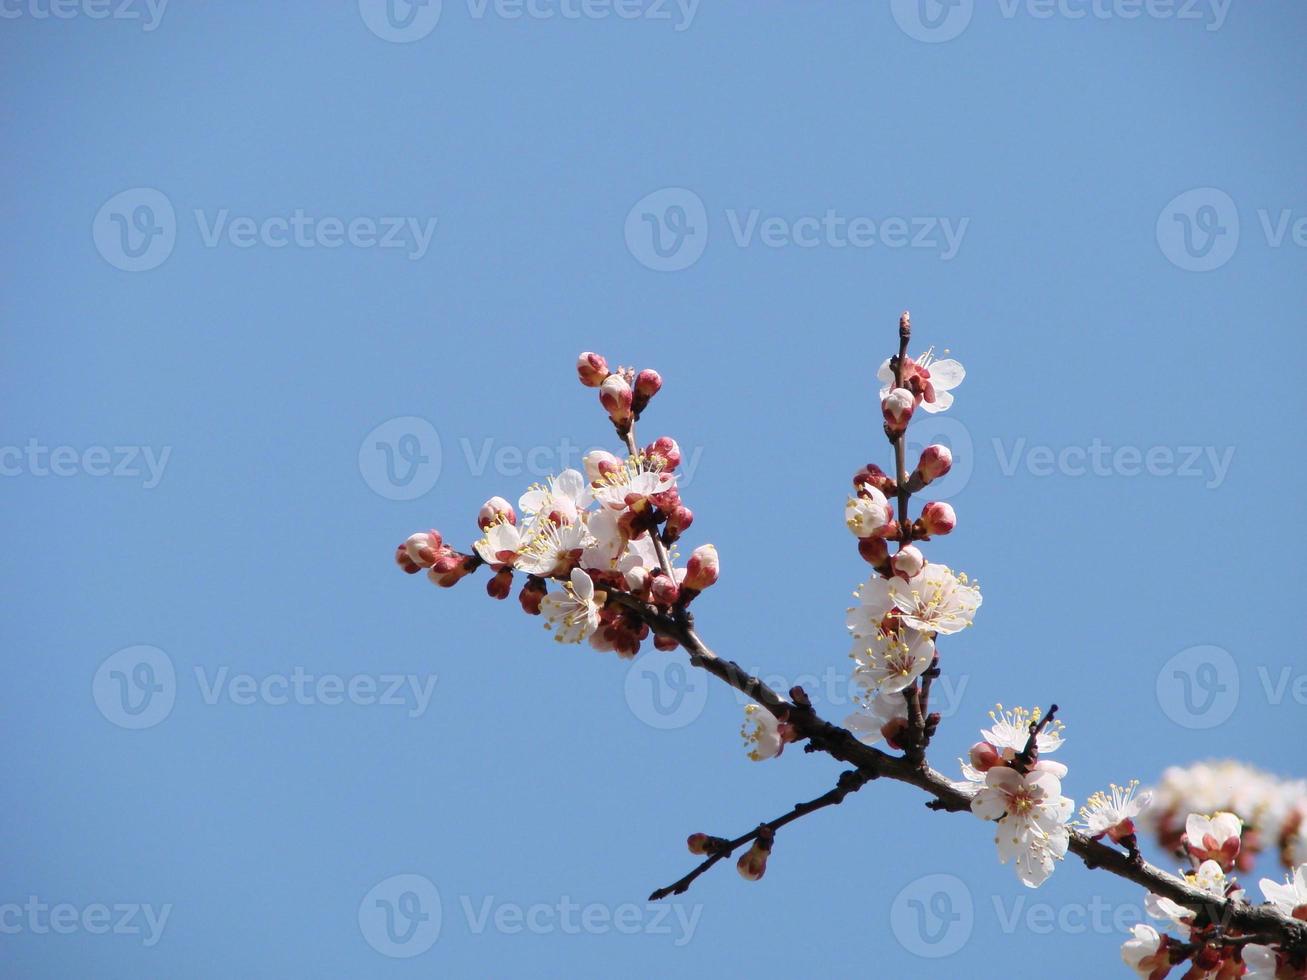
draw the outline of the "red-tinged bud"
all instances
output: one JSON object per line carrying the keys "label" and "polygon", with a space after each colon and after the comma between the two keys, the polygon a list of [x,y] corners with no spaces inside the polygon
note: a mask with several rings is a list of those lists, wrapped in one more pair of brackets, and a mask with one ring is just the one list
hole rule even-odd
{"label": "red-tinged bud", "polygon": [[665,491],[651,495],[650,499],[657,508],[665,514],[670,514],[682,505],[678,488],[674,486]]}
{"label": "red-tinged bud", "polygon": [[972,746],[969,753],[971,766],[981,773],[986,772],[1001,762],[1001,755],[996,747],[986,741],[979,741]]}
{"label": "red-tinged bud", "polygon": [[921,551],[914,546],[909,545],[900,549],[891,559],[891,565],[895,574],[906,580],[913,578],[924,568],[926,561]]}
{"label": "red-tinged bud", "polygon": [[466,556],[450,551],[445,551],[436,560],[428,571],[428,578],[436,585],[447,588],[453,586],[471,570],[467,566]]}
{"label": "red-tinged bud", "polygon": [[533,575],[528,577],[519,594],[518,598],[524,612],[530,615],[541,615],[541,601],[547,593],[547,588],[544,580]]}
{"label": "red-tinged bud", "polygon": [[853,485],[860,490],[864,486],[868,486],[880,491],[885,497],[893,497],[897,491],[895,481],[891,478],[877,465],[870,463],[853,475]]}
{"label": "red-tinged bud", "polygon": [[404,546],[409,558],[420,567],[430,567],[439,556],[443,548],[443,542],[441,534],[435,530],[425,532],[419,532],[412,535],[405,541]]}
{"label": "red-tinged bud", "polygon": [[948,473],[952,462],[951,452],[945,445],[933,444],[923,450],[916,469],[911,476],[909,482],[909,490],[915,492]]}
{"label": "red-tinged bud", "polygon": [[905,310],[901,315],[899,325],[900,337],[909,339],[911,330],[910,317],[910,312]]}
{"label": "red-tinged bud", "polygon": [[512,570],[506,567],[500,570],[487,581],[486,590],[488,595],[495,599],[502,600],[507,598],[511,590],[512,584]]}
{"label": "red-tinged bud", "polygon": [[926,536],[941,535],[947,534],[953,530],[956,524],[956,516],[954,510],[949,504],[942,502],[929,502],[924,507],[918,524]]}
{"label": "red-tinged bud", "polygon": [[747,880],[752,881],[760,880],[765,874],[768,857],[770,853],[770,841],[765,846],[760,839],[755,840],[751,848],[737,860],[737,869],[740,875]]}
{"label": "red-tinged bud", "polygon": [[711,544],[705,544],[694,550],[691,554],[686,567],[686,575],[682,586],[698,593],[714,584],[718,580],[720,569],[719,558],[716,548]]}
{"label": "red-tinged bud", "polygon": [[709,843],[711,839],[709,835],[702,833],[693,833],[687,839],[687,846],[691,854],[704,855],[709,853]]}
{"label": "red-tinged bud", "polygon": [[578,356],[577,371],[579,379],[585,387],[599,387],[610,374],[606,360],[603,356],[592,352],[584,352]]}
{"label": "red-tinged bud", "polygon": [[656,634],[654,640],[654,645],[657,650],[664,652],[671,652],[676,650],[680,645],[678,641],[672,637],[662,634]]}
{"label": "red-tinged bud", "polygon": [[888,547],[886,539],[881,537],[858,538],[858,550],[863,559],[873,566],[880,567],[888,560]]}
{"label": "red-tinged bud", "polygon": [[681,504],[668,513],[664,534],[665,543],[670,544],[676,541],[684,531],[690,527],[693,522],[693,513],[691,509]]}
{"label": "red-tinged bud", "polygon": [[511,525],[517,525],[517,515],[509,502],[500,496],[495,496],[486,501],[482,506],[478,515],[478,525],[483,531],[492,525],[504,521]]}
{"label": "red-tinged bud", "polygon": [[621,460],[613,454],[603,450],[595,450],[583,457],[582,462],[587,476],[592,483],[600,483],[611,474],[619,472],[624,468]]}
{"label": "red-tinged bud", "polygon": [[600,401],[615,426],[624,431],[633,419],[633,391],[626,379],[619,374],[610,374],[600,386]]}
{"label": "red-tinged bud", "polygon": [[422,567],[412,560],[408,553],[405,545],[402,544],[396,548],[395,557],[395,561],[404,572],[408,574],[414,574],[421,570]]}
{"label": "red-tinged bud", "polygon": [[907,718],[892,718],[881,727],[881,734],[891,749],[904,750],[905,736],[909,729],[909,724]]}
{"label": "red-tinged bud", "polygon": [[675,470],[681,461],[682,455],[677,442],[669,436],[662,436],[645,448],[644,455],[649,458],[661,461],[663,471],[668,472]]}
{"label": "red-tinged bud", "polygon": [[657,371],[650,369],[643,369],[637,375],[635,381],[635,389],[637,397],[645,404],[662,388],[662,379]]}
{"label": "red-tinged bud", "polygon": [[911,392],[903,388],[895,388],[882,400],[882,408],[886,432],[891,438],[895,438],[905,432],[915,407],[915,399]]}
{"label": "red-tinged bud", "polygon": [[675,604],[679,597],[680,589],[677,583],[666,575],[660,574],[652,577],[649,582],[649,592],[651,600],[658,605],[671,606]]}

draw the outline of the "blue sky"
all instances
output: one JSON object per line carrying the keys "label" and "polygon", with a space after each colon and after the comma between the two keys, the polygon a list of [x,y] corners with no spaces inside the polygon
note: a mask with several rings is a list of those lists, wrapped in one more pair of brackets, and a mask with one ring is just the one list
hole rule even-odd
{"label": "blue sky", "polygon": [[[932,759],[950,774],[993,704],[1061,704],[1072,797],[1174,764],[1227,755],[1299,776],[1307,681],[1291,612],[1300,605],[1305,266],[1302,6],[1289,3],[790,3],[533,2],[227,4],[6,0],[2,8],[5,405],[0,426],[9,603],[0,693],[7,798],[0,943],[10,976],[848,975],[1003,976],[1018,962],[1106,976],[1140,890],[1069,861],[1039,892],[1021,887],[977,819],[928,813],[914,790],[881,784],[781,832],[766,879],[753,885],[722,867],[663,912],[643,898],[690,868],[686,833],[738,834],[833,786],[839,767],[798,751],[756,766],[740,750],[741,700],[652,651],[635,663],[556,644],[512,602],[494,604],[474,582],[447,593],[395,570],[391,551],[411,531],[434,526],[470,544],[476,508],[612,442],[611,429],[571,369],[582,348],[665,375],[641,435],[674,435],[694,464],[683,493],[697,516],[687,544],[716,543],[724,574],[696,611],[709,644],[783,685],[804,681],[832,717],[848,711],[844,606],[865,571],[840,518],[850,474],[869,459],[886,464],[873,376],[909,307],[920,344],[948,348],[969,371],[954,408],[924,434],[953,444],[958,530],[927,553],[980,579],[986,600],[973,629],[941,646],[950,704]],[[935,908],[950,942],[924,946],[914,910]]]}

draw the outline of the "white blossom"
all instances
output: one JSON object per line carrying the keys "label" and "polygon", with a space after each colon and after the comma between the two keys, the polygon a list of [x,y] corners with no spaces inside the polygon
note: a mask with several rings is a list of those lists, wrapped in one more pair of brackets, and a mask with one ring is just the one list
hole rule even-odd
{"label": "white blossom", "polygon": [[541,611],[545,618],[548,627],[556,630],[555,640],[565,643],[580,643],[594,633],[598,627],[600,618],[599,611],[605,596],[603,592],[596,592],[593,582],[585,572],[578,568],[572,570],[569,583],[565,583],[562,590],[549,592],[541,601]]}

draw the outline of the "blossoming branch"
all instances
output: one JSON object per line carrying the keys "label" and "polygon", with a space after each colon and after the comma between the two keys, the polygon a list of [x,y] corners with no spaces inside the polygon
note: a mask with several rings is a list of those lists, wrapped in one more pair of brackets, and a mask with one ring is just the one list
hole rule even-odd
{"label": "blossoming branch", "polygon": [[[899,320],[897,351],[878,370],[884,431],[894,458],[890,473],[871,463],[856,472],[843,516],[870,571],[846,617],[860,702],[840,726],[818,715],[802,686],[781,694],[711,649],[698,634],[690,605],[719,580],[721,558],[711,543],[697,546],[680,565],[680,542],[695,520],[678,487],[679,445],[666,435],[640,447],[635,427],[663,384],[654,370],[610,369],[604,357],[587,351],[576,362],[579,381],[594,390],[623,447],[621,456],[597,450],[583,459],[584,472],[569,469],[521,494],[516,507],[500,496],[486,501],[476,516],[480,537],[460,552],[436,529],[413,534],[395,550],[399,567],[446,588],[485,568],[489,596],[506,600],[520,574],[519,604],[527,614],[540,616],[555,639],[633,658],[646,640],[668,655],[682,649],[693,665],[749,696],[742,730],[749,759],[765,762],[799,741],[850,766],[832,789],[733,838],[694,832],[686,843],[701,863],[650,898],[679,894],[720,861],[734,857],[741,877],[763,878],[780,830],[809,814],[840,803],[874,779],[890,778],[921,788],[932,811],[968,812],[994,825],[997,855],[1030,888],[1043,884],[1070,851],[1089,868],[1105,870],[1147,888],[1146,910],[1174,935],[1140,923],[1122,948],[1123,960],[1141,976],[1158,980],[1186,962],[1185,978],[1307,978],[1307,864],[1299,863],[1286,885],[1262,879],[1263,904],[1250,904],[1231,872],[1247,869],[1270,831],[1287,868],[1304,859],[1307,791],[1300,785],[1232,794],[1228,785],[1171,771],[1157,791],[1138,793],[1136,782],[1092,794],[1080,809],[1062,790],[1068,767],[1048,757],[1063,746],[1065,730],[1055,704],[1047,710],[997,707],[962,762],[960,780],[949,779],[926,762],[942,718],[931,709],[931,688],[942,671],[942,647],[972,625],[983,600],[977,582],[925,556],[930,540],[953,531],[958,519],[950,504],[929,500],[913,513],[913,498],[951,470],[950,449],[931,444],[908,469],[906,433],[915,414],[947,411],[966,373],[958,360],[908,354],[912,324],[906,312]],[[1190,868],[1175,876],[1145,862],[1139,850],[1138,830],[1149,829]]]}

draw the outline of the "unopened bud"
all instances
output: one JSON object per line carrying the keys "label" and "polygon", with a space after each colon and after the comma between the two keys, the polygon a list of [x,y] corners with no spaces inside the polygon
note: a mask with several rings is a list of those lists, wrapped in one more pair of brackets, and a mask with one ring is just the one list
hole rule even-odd
{"label": "unopened bud", "polygon": [[709,853],[709,843],[711,839],[709,835],[702,833],[693,833],[687,839],[687,846],[691,854],[702,855]]}
{"label": "unopened bud", "polygon": [[405,541],[404,546],[409,558],[420,567],[430,567],[440,555],[443,547],[442,535],[434,529],[427,532],[419,532],[412,535]]}
{"label": "unopened bud", "polygon": [[906,337],[910,336],[911,327],[910,320],[910,312],[905,310],[901,315],[899,323],[900,337]]}
{"label": "unopened bud", "polygon": [[916,469],[909,480],[909,489],[915,492],[925,486],[948,473],[952,462],[951,452],[945,445],[933,444],[923,450]]}
{"label": "unopened bud", "polygon": [[858,550],[863,559],[873,566],[878,567],[884,564],[888,558],[888,547],[887,540],[879,536],[858,539]]}
{"label": "unopened bud", "polygon": [[600,384],[600,401],[615,426],[622,428],[628,427],[632,419],[633,390],[626,379],[618,374],[611,374]]}
{"label": "unopened bud", "polygon": [[737,869],[740,875],[747,880],[754,881],[760,880],[765,874],[768,857],[770,853],[770,844],[764,845],[761,840],[755,840],[751,848],[737,860]]}
{"label": "unopened bud", "polygon": [[876,464],[869,463],[853,475],[853,484],[856,489],[865,486],[873,487],[887,497],[892,496],[897,492],[895,481],[891,478]]}
{"label": "unopened bud", "polygon": [[680,464],[682,457],[681,452],[678,445],[674,439],[668,436],[662,436],[645,448],[644,454],[648,459],[661,461],[663,472],[669,472],[675,469]]}
{"label": "unopened bud", "polygon": [[675,638],[662,634],[656,634],[654,640],[654,645],[657,650],[664,652],[671,652],[677,650],[680,644]]}
{"label": "unopened bud", "polygon": [[611,474],[621,471],[623,467],[622,461],[615,455],[603,450],[595,450],[583,457],[582,462],[586,473],[591,483],[599,483]]}
{"label": "unopened bud", "polygon": [[414,574],[421,570],[421,566],[412,560],[408,553],[405,545],[402,544],[397,547],[395,554],[395,561],[404,572],[408,574]]}
{"label": "unopened bud", "polygon": [[660,574],[652,577],[649,582],[650,597],[653,602],[659,605],[670,606],[674,605],[678,599],[680,590],[678,584],[667,575]]}
{"label": "unopened bud", "polygon": [[454,585],[470,571],[467,567],[466,556],[450,551],[446,551],[439,556],[428,571],[428,578],[436,585],[447,588]]}
{"label": "unopened bud", "polygon": [[922,569],[926,563],[924,556],[919,549],[910,545],[900,549],[891,560],[892,569],[896,574],[905,579],[910,579],[916,576]]}
{"label": "unopened bud", "polygon": [[956,524],[956,515],[950,504],[943,502],[929,502],[924,507],[919,522],[926,535],[945,535],[952,531]]}
{"label": "unopened bud", "polygon": [[527,580],[520,592],[518,598],[524,612],[530,615],[541,615],[541,601],[547,593],[546,583],[540,578],[532,575]]}
{"label": "unopened bud", "polygon": [[664,536],[665,543],[670,544],[677,540],[682,533],[692,525],[694,516],[691,509],[681,504],[669,513],[666,522]]}
{"label": "unopened bud", "polygon": [[486,590],[488,595],[495,599],[502,600],[507,598],[511,590],[512,584],[512,568],[505,567],[497,572],[487,581]]}
{"label": "unopened bud", "polygon": [[662,379],[657,371],[650,369],[643,369],[637,375],[635,381],[635,388],[636,394],[642,402],[646,403],[662,388]]}
{"label": "unopened bud", "polygon": [[584,352],[578,356],[577,367],[578,377],[582,384],[588,387],[599,387],[610,374],[605,357],[592,352]]}
{"label": "unopened bud", "polygon": [[973,768],[982,773],[1000,763],[1001,759],[1000,753],[994,745],[984,741],[974,743],[969,752],[970,761]]}
{"label": "unopened bud", "polygon": [[915,407],[915,399],[911,392],[903,388],[895,388],[882,400],[882,409],[887,434],[893,438],[905,432]]}
{"label": "unopened bud", "polygon": [[516,525],[517,517],[513,508],[507,500],[499,496],[495,496],[486,501],[479,510],[477,521],[479,527],[484,531],[492,525],[501,522],[506,522],[511,525]]}
{"label": "unopened bud", "polygon": [[718,552],[712,544],[705,544],[694,550],[691,554],[686,567],[686,574],[683,584],[685,588],[698,592],[712,585],[718,580],[720,569]]}

